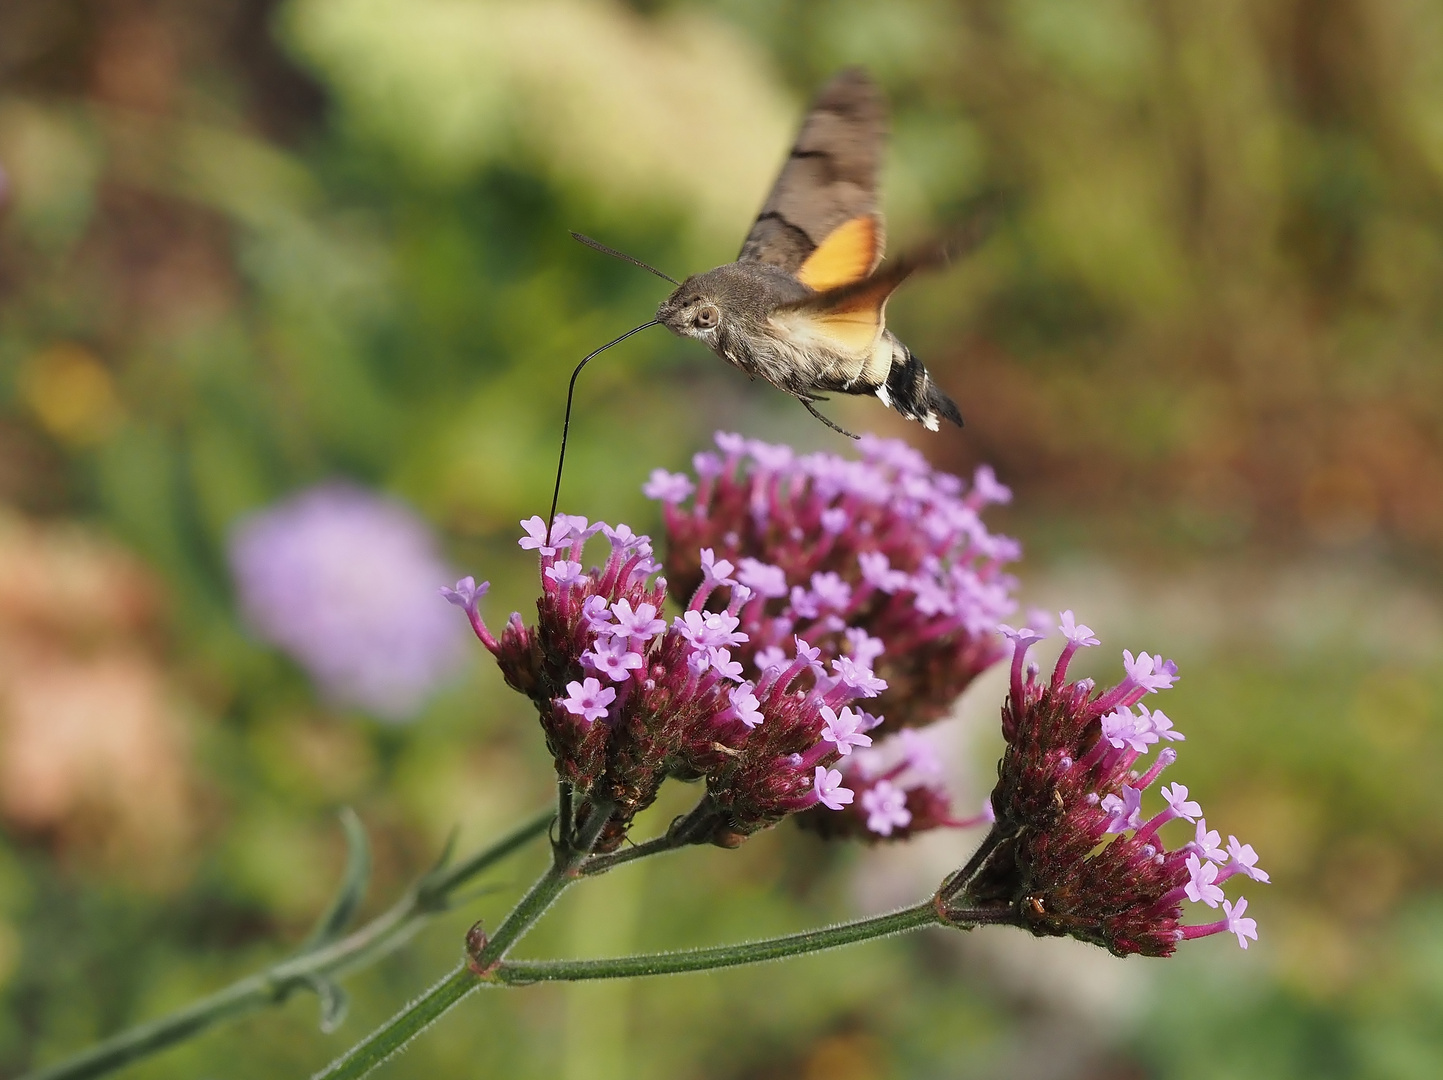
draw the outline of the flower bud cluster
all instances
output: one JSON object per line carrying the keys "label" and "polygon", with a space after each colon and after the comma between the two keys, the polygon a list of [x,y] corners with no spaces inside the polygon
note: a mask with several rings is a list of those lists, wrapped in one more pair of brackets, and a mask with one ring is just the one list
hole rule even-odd
{"label": "flower bud cluster", "polygon": [[[1006,745],[991,802],[997,821],[970,864],[942,886],[938,899],[948,911],[991,910],[1041,936],[1071,936],[1106,947],[1116,954],[1170,955],[1179,940],[1223,932],[1235,933],[1244,949],[1257,932],[1254,920],[1245,916],[1247,902],[1225,900],[1220,884],[1238,874],[1266,883],[1252,848],[1231,837],[1225,850],[1217,832],[1208,830],[1201,808],[1180,783],[1161,788],[1165,809],[1145,818],[1141,797],[1178,757],[1171,743],[1184,739],[1161,710],[1149,709],[1142,699],[1174,685],[1178,670],[1170,660],[1124,651],[1125,679],[1103,692],[1086,679],[1069,683],[1066,672],[1077,649],[1099,644],[1090,629],[1063,611],[1060,628],[1067,642],[1048,680],[1041,681],[1038,667],[1026,664],[1026,652],[1042,636],[1036,630],[1003,628],[1013,642],[1010,693],[1001,713]],[[1223,909],[1224,919],[1201,925],[1182,925],[1184,900]],[[1194,824],[1193,839],[1169,851],[1158,830],[1177,818]],[[1158,751],[1149,765],[1143,758],[1155,747]]]}
{"label": "flower bud cluster", "polygon": [[987,505],[1011,499],[988,467],[979,468],[970,489],[954,476],[932,470],[919,453],[902,442],[865,436],[859,442],[861,461],[820,453],[801,455],[789,448],[718,432],[715,451],[694,457],[695,478],[656,469],[644,491],[663,503],[667,537],[666,572],[687,591],[713,579],[713,566],[725,561],[737,581],[763,598],[741,611],[747,641],[736,651],[745,668],[761,673],[782,660],[794,636],[808,641],[835,678],[855,681],[864,668],[885,684],[874,704],[894,728],[925,725],[944,716],[974,676],[1004,654],[995,626],[1015,609],[1015,580],[1002,569],[1021,554],[1016,540],[988,532],[979,515]]}
{"label": "flower bud cluster", "polygon": [[[750,610],[765,604],[765,596],[731,577],[732,567],[706,550],[696,560],[707,569],[682,613],[669,623],[661,615],[668,591],[647,536],[560,514],[549,531],[539,517],[525,522],[521,546],[539,554],[542,591],[534,627],[514,612],[498,636],[489,631],[476,606],[486,587],[468,578],[442,593],[465,610],[480,641],[493,653],[507,683],[534,701],[560,778],[586,797],[615,804],[614,818],[596,850],[612,850],[620,843],[634,815],[652,803],[665,778],[707,779],[707,795],[700,839],[730,845],[794,812],[817,806],[839,809],[854,798],[832,764],[871,741],[867,733],[880,719],[850,706],[887,685],[856,659],[823,668],[819,649],[794,636],[790,649],[749,679],[736,655],[749,641]],[[605,564],[584,568],[584,548],[600,532],[611,546]]]}

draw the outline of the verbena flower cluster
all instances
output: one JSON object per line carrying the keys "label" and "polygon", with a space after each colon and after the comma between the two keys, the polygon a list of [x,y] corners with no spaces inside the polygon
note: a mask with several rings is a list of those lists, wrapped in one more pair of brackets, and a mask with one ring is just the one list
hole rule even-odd
{"label": "verbena flower cluster", "polygon": [[825,661],[852,656],[888,684],[873,704],[893,728],[923,725],[944,717],[972,679],[1003,654],[996,625],[1015,611],[1015,579],[1002,568],[1021,556],[1018,542],[987,531],[980,514],[988,505],[1010,501],[1011,494],[985,465],[977,470],[970,488],[957,477],[933,470],[918,452],[901,441],[865,436],[858,442],[861,461],[824,453],[798,455],[790,448],[718,432],[717,451],[696,454],[695,477],[655,470],[644,491],[664,503],[667,575],[687,591],[703,579],[702,550],[735,564],[737,579],[766,599],[746,609],[744,627],[750,637],[739,653],[744,662],[764,667],[776,660],[794,633],[821,649]]}
{"label": "verbena flower cluster", "polygon": [[[687,477],[655,474],[645,490],[667,502],[667,569],[686,605],[669,623],[662,615],[668,592],[648,536],[561,514],[549,529],[539,517],[526,521],[521,546],[539,553],[542,589],[536,626],[528,627],[517,613],[493,636],[476,608],[485,588],[468,579],[445,593],[467,612],[479,638],[496,656],[506,680],[536,703],[559,776],[584,794],[617,807],[599,850],[619,845],[634,814],[651,804],[665,778],[706,779],[707,798],[688,824],[698,839],[729,846],[795,812],[834,813],[857,799],[837,764],[870,744],[889,700],[898,712],[892,726],[931,722],[1002,649],[996,620],[1014,609],[1013,580],[999,568],[1019,553],[1015,542],[986,532],[977,512],[1008,495],[986,470],[968,494],[956,478],[933,472],[916,452],[899,442],[865,439],[862,462],[821,454],[797,457],[791,449],[719,434],[720,455],[698,455],[699,489]],[[905,798],[930,804],[904,831],[873,814],[875,836],[902,835],[954,821],[943,787],[926,781]],[[585,567],[585,548],[600,535],[610,547],[604,564]],[[889,679],[900,679],[911,691],[889,697]]]}
{"label": "verbena flower cluster", "polygon": [[[667,833],[670,842],[732,845],[791,814],[824,836],[898,841],[928,828],[992,824],[974,858],[938,889],[938,909],[957,922],[1011,922],[1040,935],[1070,935],[1125,954],[1167,955],[1184,939],[1231,931],[1244,947],[1257,933],[1244,899],[1226,900],[1220,885],[1235,874],[1266,882],[1252,847],[1208,830],[1199,805],[1179,783],[1161,789],[1166,808],[1144,820],[1142,796],[1175,760],[1179,734],[1166,715],[1142,701],[1178,678],[1172,661],[1124,652],[1126,678],[1107,691],[1066,677],[1074,654],[1098,640],[1068,612],[1061,613],[1062,653],[1046,682],[1025,655],[1043,633],[1000,623],[1016,609],[1014,580],[1003,568],[1021,554],[1016,542],[986,530],[979,512],[1011,497],[986,467],[969,484],[931,469],[917,453],[899,442],[863,438],[860,461],[810,454],[718,433],[717,452],[696,455],[694,477],[657,470],[643,490],[665,504],[665,578],[648,536],[567,515],[526,520],[520,545],[539,556],[541,592],[534,626],[516,613],[494,634],[477,607],[488,586],[467,578],[441,592],[463,610],[510,685],[534,701],[559,775],[584,799],[613,808],[597,851],[614,851],[666,779],[705,780],[705,796]],[[1012,641],[1011,690],[1002,712],[1005,746],[996,787],[981,814],[956,813],[922,727],[944,715],[977,673],[1005,654],[1004,638]],[[1187,927],[1181,920],[1184,900],[1222,908],[1222,920]],[[1158,833],[1179,817],[1196,825],[1192,840],[1168,850]],[[685,608],[667,620],[668,578]],[[606,559],[587,565],[587,550],[604,541]]]}
{"label": "verbena flower cluster", "polygon": [[[818,804],[838,808],[853,798],[831,765],[858,746],[868,745],[876,718],[851,705],[878,692],[880,681],[859,665],[823,667],[818,650],[798,636],[790,653],[749,679],[732,652],[748,639],[741,612],[764,598],[734,579],[728,562],[706,558],[707,577],[692,593],[684,611],[669,622],[660,616],[668,595],[647,536],[561,514],[549,532],[539,517],[526,522],[522,546],[539,551],[542,576],[538,623],[528,628],[515,613],[498,637],[491,634],[475,607],[485,588],[467,579],[445,594],[466,610],[481,641],[496,657],[507,683],[535,702],[559,776],[585,796],[614,805],[613,818],[598,850],[617,847],[635,814],[651,804],[665,778],[707,779],[708,810],[702,839],[729,846],[789,814]],[[610,549],[604,564],[583,569],[584,548],[600,532]]]}
{"label": "verbena flower cluster", "polygon": [[259,636],[282,649],[306,670],[327,698],[339,704],[357,706],[390,721],[411,718],[464,659],[464,635],[434,600],[433,583],[448,572],[430,528],[407,506],[354,485],[329,482],[242,519],[232,530],[228,555],[243,617]]}
{"label": "verbena flower cluster", "polygon": [[[1164,809],[1144,818],[1141,797],[1178,758],[1172,743],[1184,740],[1163,711],[1149,708],[1142,699],[1171,687],[1177,678],[1176,664],[1160,657],[1123,651],[1125,679],[1107,690],[1098,690],[1091,679],[1067,681],[1069,664],[1078,649],[1100,644],[1090,629],[1065,610],[1058,627],[1067,641],[1047,681],[1025,656],[1042,634],[1035,630],[1002,628],[1013,641],[1009,696],[1001,711],[1005,749],[991,803],[997,820],[973,863],[942,889],[942,897],[958,896],[965,908],[990,907],[1011,913],[1022,926],[1041,936],[1070,936],[1098,944],[1117,954],[1169,955],[1180,940],[1224,932],[1235,933],[1242,947],[1256,937],[1256,921],[1246,916],[1247,899],[1225,900],[1221,884],[1236,874],[1267,883],[1253,848],[1231,836],[1225,849],[1183,784],[1161,787]],[[1224,918],[1207,924],[1183,926],[1183,901],[1222,908]],[[1158,830],[1177,818],[1194,825],[1190,840],[1169,851]],[[1143,760],[1152,748],[1158,749],[1150,764]]]}

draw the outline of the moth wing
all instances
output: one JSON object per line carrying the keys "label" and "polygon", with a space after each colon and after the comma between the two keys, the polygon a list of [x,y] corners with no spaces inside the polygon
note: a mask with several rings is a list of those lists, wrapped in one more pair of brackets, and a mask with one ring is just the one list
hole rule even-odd
{"label": "moth wing", "polygon": [[900,258],[868,277],[836,287],[779,307],[776,313],[791,320],[801,319],[810,327],[852,350],[871,346],[885,325],[885,307],[890,296],[908,276],[920,269],[946,261],[946,250],[935,245]]}
{"label": "moth wing", "polygon": [[[995,212],[991,205],[983,204],[964,224],[938,239],[914,249],[866,277],[819,290],[814,295],[780,306],[774,315],[790,326],[805,326],[810,332],[825,336],[850,351],[870,349],[885,326],[885,307],[890,295],[913,273],[943,266],[977,247],[989,232]],[[832,241],[830,237],[812,258],[825,257]],[[825,266],[841,265],[840,253],[835,259],[826,257]],[[835,232],[843,234],[851,229],[852,222]],[[865,231],[859,227],[855,231],[860,235]],[[812,265],[810,258],[802,270]]]}
{"label": "moth wing", "polygon": [[883,252],[882,221],[877,209],[878,177],[887,130],[887,109],[879,90],[864,71],[854,68],[842,71],[823,88],[815,99],[787,160],[742,247],[738,261],[764,263],[795,274],[836,230],[859,218],[870,217],[875,225],[874,258],[860,277],[874,269]]}
{"label": "moth wing", "polygon": [[868,214],[853,218],[834,229],[806,259],[794,274],[800,282],[820,293],[864,279],[871,274],[881,260],[883,242],[882,225],[878,214]]}

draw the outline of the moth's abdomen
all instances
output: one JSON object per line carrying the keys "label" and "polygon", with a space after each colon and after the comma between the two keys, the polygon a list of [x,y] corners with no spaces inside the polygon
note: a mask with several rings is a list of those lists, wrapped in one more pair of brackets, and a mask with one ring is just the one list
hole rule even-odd
{"label": "moth's abdomen", "polygon": [[964,423],[957,406],[935,383],[921,361],[898,339],[888,331],[883,334],[883,341],[890,343],[892,350],[891,366],[884,383],[874,389],[881,402],[894,408],[904,417],[920,422],[930,430],[937,431],[940,419],[945,419],[959,427]]}

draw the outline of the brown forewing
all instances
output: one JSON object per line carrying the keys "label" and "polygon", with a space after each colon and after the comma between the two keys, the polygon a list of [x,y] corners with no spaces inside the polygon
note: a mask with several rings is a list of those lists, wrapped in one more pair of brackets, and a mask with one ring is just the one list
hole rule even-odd
{"label": "brown forewing", "polygon": [[[887,109],[880,92],[864,71],[854,68],[839,73],[819,93],[782,170],[742,248],[738,261],[766,263],[794,273],[833,229],[858,216],[876,213],[878,176],[887,129]],[[878,260],[883,246],[877,243]]]}

